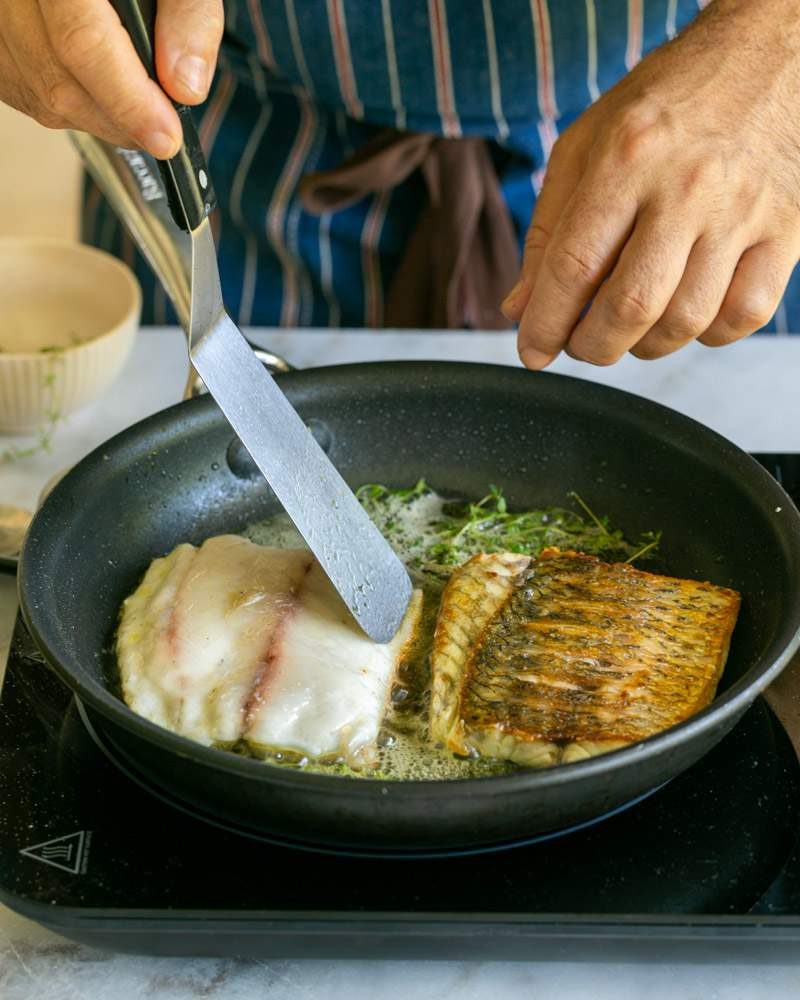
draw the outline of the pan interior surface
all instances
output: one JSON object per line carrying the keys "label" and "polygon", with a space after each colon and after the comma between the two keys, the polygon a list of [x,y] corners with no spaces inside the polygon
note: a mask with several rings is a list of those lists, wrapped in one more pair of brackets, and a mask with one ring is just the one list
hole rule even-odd
{"label": "pan interior surface", "polygon": [[[511,508],[567,504],[572,489],[631,538],[651,529],[663,531],[659,557],[652,569],[738,589],[744,600],[719,693],[735,692],[756,681],[786,653],[800,627],[800,535],[797,511],[768,474],[733,445],[685,417],[637,397],[588,382],[507,368],[451,363],[377,363],[295,372],[278,377],[280,384],[352,487],[371,481],[404,487],[423,477],[441,494],[477,498],[493,483],[502,487]],[[117,698],[113,639],[120,602],[135,588],[152,559],[187,541],[197,544],[215,534],[239,531],[277,511],[275,499],[237,446],[232,431],[209,396],[168,409],[122,433],[79,464],[52,492],[34,521],[24,551],[20,575],[21,604],[34,637],[54,667],[93,709],[150,741],[191,756],[195,746],[140,721]],[[205,749],[206,759],[270,781],[280,769]],[[533,789],[554,783],[552,772],[520,772],[509,777],[474,780]],[[377,783],[293,773],[288,781],[307,779],[318,789],[357,784],[362,795],[379,794]],[[614,755],[561,770],[613,768]]]}

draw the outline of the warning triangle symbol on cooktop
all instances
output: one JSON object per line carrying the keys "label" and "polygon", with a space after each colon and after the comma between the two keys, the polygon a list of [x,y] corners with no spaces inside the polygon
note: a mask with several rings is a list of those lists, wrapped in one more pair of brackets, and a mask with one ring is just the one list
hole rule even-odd
{"label": "warning triangle symbol on cooktop", "polygon": [[56,838],[21,849],[19,853],[32,859],[68,872],[72,874],[80,873],[86,835],[86,831],[79,831],[74,833]]}

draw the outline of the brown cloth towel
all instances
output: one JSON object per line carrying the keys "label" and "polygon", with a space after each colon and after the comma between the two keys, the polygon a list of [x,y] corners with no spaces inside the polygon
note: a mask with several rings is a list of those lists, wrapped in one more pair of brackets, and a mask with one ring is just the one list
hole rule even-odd
{"label": "brown cloth towel", "polygon": [[343,208],[369,195],[394,188],[419,168],[427,188],[428,199],[408,242],[401,262],[389,286],[383,325],[398,328],[441,328],[508,329],[510,325],[499,310],[500,303],[516,280],[520,262],[516,235],[485,140],[477,138],[447,139],[431,135],[385,129],[334,169],[306,175],[299,184],[300,194],[305,208],[314,215]]}

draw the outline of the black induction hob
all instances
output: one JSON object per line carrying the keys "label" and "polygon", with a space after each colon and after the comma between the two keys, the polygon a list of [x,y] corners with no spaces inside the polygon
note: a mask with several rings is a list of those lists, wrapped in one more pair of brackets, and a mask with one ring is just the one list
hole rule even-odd
{"label": "black induction hob", "polygon": [[[266,843],[217,827],[161,801],[115,765],[110,751],[85,724],[80,706],[47,667],[18,620],[0,703],[0,902],[75,940],[111,949],[166,954],[360,958],[671,959],[703,961],[791,961],[800,956],[800,767],[786,733],[762,700],[757,701],[734,731],[697,765],[644,800],[600,822],[567,835],[502,851],[449,858],[381,859],[323,855]],[[791,494],[800,499],[800,456],[758,456]]]}

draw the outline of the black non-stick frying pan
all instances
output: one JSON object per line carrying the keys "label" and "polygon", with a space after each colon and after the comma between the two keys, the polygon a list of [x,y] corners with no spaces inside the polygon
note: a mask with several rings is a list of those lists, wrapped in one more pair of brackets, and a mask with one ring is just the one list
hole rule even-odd
{"label": "black non-stick frying pan", "polygon": [[196,543],[213,534],[238,531],[275,510],[275,503],[210,397],[179,404],[130,428],[87,457],[56,486],[33,521],[20,564],[20,593],[24,616],[38,645],[57,674],[75,691],[93,725],[129,770],[177,802],[236,828],[312,846],[370,851],[444,851],[516,841],[597,818],[652,790],[695,762],[731,728],[760,691],[780,672],[800,642],[800,516],[784,492],[755,461],[712,431],[666,408],[622,392],[575,379],[502,367],[449,363],[379,363],[325,368],[281,375],[279,382],[352,486],[378,481],[394,486],[409,485],[422,476],[443,493],[478,498],[491,482],[502,486],[512,506],[563,504],[574,489],[631,535],[650,528],[663,530],[659,569],[741,590],[744,600],[719,694],[712,706],[664,734],[606,756],[547,770],[460,781],[386,782],[308,774],[206,748],[161,729],[131,712],[118,697],[113,646],[117,611],[152,559],[185,540]]}

